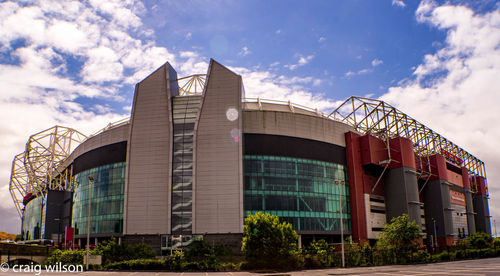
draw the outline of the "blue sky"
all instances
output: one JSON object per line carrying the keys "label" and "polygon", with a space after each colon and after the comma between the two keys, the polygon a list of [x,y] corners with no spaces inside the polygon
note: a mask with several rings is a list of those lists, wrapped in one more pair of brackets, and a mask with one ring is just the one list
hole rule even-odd
{"label": "blue sky", "polygon": [[[88,134],[129,115],[134,85],[166,61],[171,62],[181,76],[206,72],[209,59],[213,58],[242,75],[247,96],[286,100],[330,112],[350,95],[366,96],[385,100],[432,128],[485,161],[492,199],[500,192],[500,151],[495,142],[500,135],[500,128],[491,125],[500,115],[500,79],[500,6],[498,1],[411,1],[403,0],[369,1],[158,1],[108,0],[70,1],[38,0],[34,1],[0,1],[0,80],[4,86],[0,98],[0,178],[0,218],[7,218],[15,213],[8,191],[11,161],[15,154],[22,152],[29,135],[57,124],[69,126]],[[18,218],[0,219],[0,231],[16,232],[19,228]],[[500,220],[500,206],[491,200],[492,215]]]}
{"label": "blue sky", "polygon": [[[272,71],[280,74],[298,76],[313,76],[323,81],[313,89],[326,94],[330,98],[342,99],[353,94],[362,95],[370,93],[378,94],[394,83],[411,75],[413,66],[417,66],[425,54],[436,50],[434,45],[445,38],[445,32],[417,22],[414,15],[417,5],[409,5],[404,8],[392,5],[390,1],[250,1],[229,3],[226,10],[222,6],[215,9],[206,5],[190,5],[191,10],[178,14],[171,12],[177,8],[164,4],[147,3],[146,7],[152,6],[150,19],[144,21],[154,26],[160,22],[155,29],[157,42],[180,49],[197,49],[202,55],[213,57],[225,64],[250,68],[257,66],[263,69],[270,69],[271,64],[279,62],[279,66],[273,66]],[[206,47],[218,37],[227,42],[226,51]],[[291,70],[285,66],[289,64],[296,64],[300,57],[313,56],[307,65]],[[364,69],[369,69],[367,73],[345,77],[346,72],[358,72]],[[375,59],[384,62],[375,67],[371,64]],[[248,49],[249,53],[243,56],[243,47]],[[212,11],[204,14],[205,7]],[[191,34],[190,39],[186,39],[187,32]],[[195,14],[194,18],[189,15],[190,11]],[[173,28],[169,27],[172,21]]]}

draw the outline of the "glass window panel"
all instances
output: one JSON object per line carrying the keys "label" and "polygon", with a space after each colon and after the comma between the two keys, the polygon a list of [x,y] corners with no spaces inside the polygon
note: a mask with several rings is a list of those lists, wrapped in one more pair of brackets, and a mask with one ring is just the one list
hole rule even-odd
{"label": "glass window panel", "polygon": [[90,195],[89,186],[89,176],[93,176],[95,180],[92,189],[90,228],[91,234],[110,233],[122,233],[124,179],[125,163],[121,162],[102,166],[78,173],[74,176],[73,181],[74,192],[73,195],[72,224],[77,234],[86,234],[87,230],[88,210],[88,200]]}
{"label": "glass window panel", "polygon": [[[245,216],[249,212],[254,213],[260,210],[286,218],[286,221],[291,222],[295,230],[303,230],[326,231],[339,230],[339,224],[335,224],[334,218],[338,218],[340,210],[339,206],[338,183],[342,186],[343,216],[350,219],[348,191],[348,184],[345,179],[346,171],[346,166],[320,161],[296,158],[252,155],[244,157],[244,202]],[[350,221],[346,219],[346,225],[350,225]],[[263,195],[254,195],[257,191]]]}

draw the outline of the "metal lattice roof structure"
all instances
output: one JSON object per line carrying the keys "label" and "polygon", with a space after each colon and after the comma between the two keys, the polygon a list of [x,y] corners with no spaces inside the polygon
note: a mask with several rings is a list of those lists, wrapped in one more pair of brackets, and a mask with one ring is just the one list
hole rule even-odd
{"label": "metal lattice roof structure", "polygon": [[194,75],[193,75],[177,79],[177,80],[179,84],[179,94],[182,96],[195,95],[202,94],[205,88],[206,74],[196,74]]}
{"label": "metal lattice roof structure", "polygon": [[413,143],[414,150],[417,155],[424,157],[434,154],[443,154],[447,157],[460,161],[468,169],[469,173],[473,175],[486,177],[485,167],[484,162],[431,129],[387,103],[382,101],[360,97],[351,96],[332,112],[329,117],[354,127],[356,131],[365,134],[370,134],[382,139],[398,136],[410,139]]}
{"label": "metal lattice roof structure", "polygon": [[59,126],[58,125],[30,136],[26,146],[25,151],[15,156],[12,166],[9,190],[20,216],[22,211],[21,205],[25,196],[29,194],[40,195],[47,189],[54,190],[67,190],[71,189],[69,182],[63,181],[53,181],[57,175],[61,174],[62,164],[75,148],[88,137],[75,130],[70,128]]}

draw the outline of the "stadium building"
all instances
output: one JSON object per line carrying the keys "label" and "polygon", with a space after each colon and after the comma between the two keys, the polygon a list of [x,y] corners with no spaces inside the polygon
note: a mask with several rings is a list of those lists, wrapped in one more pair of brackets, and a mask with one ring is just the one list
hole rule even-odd
{"label": "stadium building", "polygon": [[[207,74],[180,78],[168,62],[136,85],[130,119],[115,123],[88,137],[71,128],[57,126],[29,137],[25,151],[14,158],[10,186],[10,191],[22,220],[22,235],[25,240],[51,239],[60,242],[66,237],[83,247],[89,231],[91,245],[114,236],[127,243],[146,242],[159,252],[187,245],[195,238],[222,242],[238,247],[241,241],[244,219],[247,214],[261,211],[273,214],[291,223],[300,236],[299,243],[322,238],[331,243],[340,242],[341,231],[356,242],[375,241],[385,224],[393,218],[405,213],[420,226],[428,244],[437,241],[440,246],[450,245],[476,231],[491,233],[488,205],[488,196],[484,163],[466,151],[414,119],[382,101],[351,96],[329,115],[294,103],[245,98],[242,77],[211,59]],[[74,231],[74,236],[65,234]]]}

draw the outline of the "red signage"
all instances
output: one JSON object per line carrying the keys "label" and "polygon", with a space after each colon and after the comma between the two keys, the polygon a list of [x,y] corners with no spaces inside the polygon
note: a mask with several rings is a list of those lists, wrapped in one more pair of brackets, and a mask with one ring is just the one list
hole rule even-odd
{"label": "red signage", "polygon": [[74,240],[74,235],[75,229],[72,227],[65,227],[65,237],[64,242],[65,240],[65,246],[68,250],[68,248],[73,248]]}
{"label": "red signage", "polygon": [[448,159],[458,164],[460,164],[464,161],[455,155],[445,150],[441,149],[441,154]]}
{"label": "red signage", "polygon": [[27,205],[28,202],[33,198],[33,194],[31,193],[29,193],[25,195],[23,199],[23,205]]}

